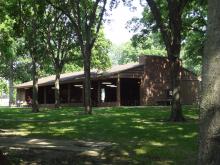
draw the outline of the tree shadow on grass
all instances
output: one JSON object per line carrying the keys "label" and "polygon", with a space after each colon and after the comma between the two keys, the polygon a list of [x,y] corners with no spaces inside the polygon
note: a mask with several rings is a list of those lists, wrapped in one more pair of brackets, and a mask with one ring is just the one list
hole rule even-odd
{"label": "tree shadow on grass", "polygon": [[[105,150],[102,155],[110,162],[117,164],[123,163],[138,164],[195,164],[195,161],[197,149],[197,127],[196,122],[197,118],[195,112],[184,110],[188,121],[184,123],[174,123],[164,122],[164,119],[168,118],[169,114],[168,107],[135,107],[131,108],[123,107],[119,108],[100,108],[94,110],[94,115],[78,115],[78,111],[66,110],[53,113],[49,112],[43,112],[41,117],[31,116],[34,119],[48,119],[48,122],[20,122],[10,123],[9,128],[13,127],[15,129],[27,128],[29,138],[30,137],[62,139],[67,139],[95,141],[102,141],[113,142],[117,144],[113,147]],[[6,123],[0,126],[2,127],[8,123]]]}

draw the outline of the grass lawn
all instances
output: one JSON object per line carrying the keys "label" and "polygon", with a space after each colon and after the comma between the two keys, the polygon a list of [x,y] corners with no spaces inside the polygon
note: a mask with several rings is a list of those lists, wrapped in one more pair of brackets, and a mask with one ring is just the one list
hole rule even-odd
{"label": "grass lawn", "polygon": [[168,118],[170,112],[168,107],[131,107],[109,108],[94,108],[94,115],[82,115],[83,108],[64,108],[57,110],[44,109],[39,113],[33,114],[30,109],[26,109],[12,108],[14,109],[4,108],[0,108],[0,129],[6,130],[10,131],[12,135],[41,138],[66,139],[76,140],[79,139],[94,141],[103,141],[116,143],[116,146],[109,151],[109,158],[111,155],[115,159],[128,161],[132,164],[186,164],[196,164],[198,141],[198,128],[197,124],[198,116],[198,111],[196,107],[185,106],[183,111],[188,122],[180,123],[172,123],[164,121]]}

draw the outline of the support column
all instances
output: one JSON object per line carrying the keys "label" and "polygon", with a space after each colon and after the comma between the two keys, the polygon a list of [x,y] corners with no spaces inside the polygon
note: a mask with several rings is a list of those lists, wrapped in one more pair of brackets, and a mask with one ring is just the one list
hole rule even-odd
{"label": "support column", "polygon": [[121,104],[121,99],[120,86],[120,76],[118,73],[117,84],[117,106],[120,106]]}
{"label": "support column", "polygon": [[68,105],[70,103],[70,99],[71,91],[71,84],[68,84],[67,95],[67,99]]}
{"label": "support column", "polygon": [[17,89],[16,102],[16,104],[19,108],[22,104],[23,103],[26,101],[25,98],[25,89]]}
{"label": "support column", "polygon": [[98,81],[98,88],[97,92],[98,96],[98,107],[100,105],[101,101],[101,83],[102,82]]}
{"label": "support column", "polygon": [[25,94],[26,90],[25,89],[21,91],[21,96],[20,100],[24,102],[26,101]]}
{"label": "support column", "polygon": [[25,89],[17,89],[16,101],[19,101],[22,102],[20,101],[25,102]]}
{"label": "support column", "polygon": [[83,80],[82,85],[83,85],[82,92],[82,104],[84,107],[85,103],[85,95],[84,97],[85,92],[84,89],[85,91],[84,85],[85,87],[84,82]]}
{"label": "support column", "polygon": [[46,85],[44,88],[44,104],[47,104],[47,100],[46,102],[47,98]]}

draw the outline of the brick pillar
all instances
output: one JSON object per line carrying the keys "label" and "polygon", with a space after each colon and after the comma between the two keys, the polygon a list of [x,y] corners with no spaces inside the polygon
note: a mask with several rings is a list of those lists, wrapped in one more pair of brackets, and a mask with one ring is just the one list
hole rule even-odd
{"label": "brick pillar", "polygon": [[120,106],[121,104],[121,99],[120,86],[120,76],[118,73],[117,84],[117,106]]}

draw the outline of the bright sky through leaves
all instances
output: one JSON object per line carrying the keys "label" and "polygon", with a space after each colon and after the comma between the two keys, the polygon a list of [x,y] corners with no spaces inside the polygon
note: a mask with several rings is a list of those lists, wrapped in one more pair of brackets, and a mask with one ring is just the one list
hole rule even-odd
{"label": "bright sky through leaves", "polygon": [[130,30],[128,29],[126,29],[126,23],[134,17],[141,17],[141,14],[143,10],[143,7],[140,6],[139,1],[134,1],[133,5],[138,8],[134,11],[131,11],[130,12],[129,7],[124,6],[121,2],[118,7],[112,11],[112,15],[110,17],[111,22],[109,23],[105,23],[104,28],[105,34],[108,39],[110,39],[112,43],[118,45],[127,42],[132,37],[133,33],[128,31]]}

